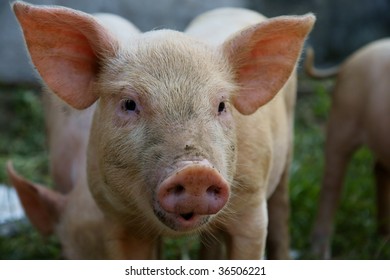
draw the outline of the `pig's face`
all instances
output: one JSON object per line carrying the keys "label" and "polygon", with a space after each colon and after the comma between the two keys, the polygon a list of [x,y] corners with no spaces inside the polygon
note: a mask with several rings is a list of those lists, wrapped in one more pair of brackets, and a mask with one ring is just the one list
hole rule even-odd
{"label": "pig's face", "polygon": [[144,34],[127,49],[120,52],[120,59],[109,62],[102,72],[99,82],[101,87],[99,106],[94,120],[92,139],[99,148],[92,153],[99,155],[95,157],[96,163],[90,174],[92,190],[102,207],[121,212],[120,216],[131,220],[132,213],[144,213],[147,219],[157,219],[173,231],[190,231],[208,222],[216,214],[222,210],[228,199],[235,169],[236,153],[236,138],[232,112],[231,97],[235,90],[228,65],[221,54],[201,43],[191,39],[181,33],[169,31],[159,31]]}

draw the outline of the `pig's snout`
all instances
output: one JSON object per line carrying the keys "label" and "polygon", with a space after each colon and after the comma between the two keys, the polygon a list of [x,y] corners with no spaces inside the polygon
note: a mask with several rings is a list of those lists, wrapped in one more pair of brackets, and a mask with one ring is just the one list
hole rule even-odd
{"label": "pig's snout", "polygon": [[165,215],[159,215],[163,222],[172,228],[181,231],[190,230],[207,222],[210,215],[218,213],[225,205],[229,197],[229,185],[217,170],[204,160],[199,162],[183,162],[184,166],[173,173],[160,184],[157,191],[157,200]]}

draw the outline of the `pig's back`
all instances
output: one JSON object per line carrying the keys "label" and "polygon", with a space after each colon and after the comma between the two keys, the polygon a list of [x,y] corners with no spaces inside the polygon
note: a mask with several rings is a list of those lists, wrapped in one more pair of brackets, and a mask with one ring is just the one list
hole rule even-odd
{"label": "pig's back", "polygon": [[373,42],[362,48],[349,57],[343,65],[338,78],[335,91],[337,94],[333,94],[332,106],[343,109],[338,111],[342,113],[344,123],[349,122],[356,126],[358,132],[364,144],[368,145],[380,159],[384,163],[390,167],[390,151],[387,146],[390,141],[390,131],[388,128],[390,121],[390,81],[389,77],[390,67],[390,39],[382,39]]}
{"label": "pig's back", "polygon": [[265,20],[267,18],[256,12],[241,8],[219,8],[205,13],[197,17],[190,23],[185,32],[195,38],[205,41],[213,46],[217,46],[221,44],[230,36],[234,33],[250,25],[258,23]]}
{"label": "pig's back", "polygon": [[131,38],[135,35],[139,34],[140,32],[138,28],[130,22],[123,18],[119,16],[113,14],[105,13],[98,13],[94,15],[100,23],[106,27],[119,41],[123,45],[131,43]]}

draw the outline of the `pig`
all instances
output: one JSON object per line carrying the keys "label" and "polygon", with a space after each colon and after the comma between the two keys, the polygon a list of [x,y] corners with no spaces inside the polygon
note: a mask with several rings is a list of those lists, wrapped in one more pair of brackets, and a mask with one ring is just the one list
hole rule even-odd
{"label": "pig", "polygon": [[376,179],[377,197],[377,209],[378,231],[381,235],[389,237],[390,231],[390,150],[388,146],[390,139],[390,132],[388,128],[390,121],[390,97],[389,93],[390,83],[386,75],[390,66],[390,39],[382,39],[371,43],[358,50],[344,61],[341,65],[328,69],[317,69],[313,66],[314,62],[313,51],[308,52],[308,56],[305,64],[307,73],[312,77],[322,79],[336,76],[336,83],[332,95],[332,102],[327,125],[325,151],[325,165],[317,215],[314,227],[312,249],[315,256],[326,259],[331,258],[331,240],[333,229],[333,221],[339,201],[347,165],[355,151],[364,145],[371,150],[375,158],[374,174]]}
{"label": "pig", "polygon": [[[267,201],[274,193],[284,212],[287,176],[291,152],[293,98],[290,94],[294,84],[294,79],[289,80],[296,67],[305,39],[312,28],[315,18],[312,14],[301,16],[287,16],[264,20],[260,15],[253,23],[228,24],[242,19],[247,15],[254,19],[253,12],[239,9],[228,11],[229,16],[221,17],[225,24],[213,27],[215,36],[223,29],[230,29],[216,46],[201,35],[198,39],[191,30],[208,28],[211,18],[221,13],[216,11],[195,22],[187,34],[171,30],[155,30],[134,36],[127,44],[122,44],[103,26],[88,14],[60,7],[33,6],[22,2],[16,2],[13,7],[23,32],[32,61],[46,85],[57,96],[75,109],[84,110],[95,104],[87,151],[86,173],[84,178],[93,198],[103,214],[105,220],[108,259],[149,259],[154,257],[159,237],[198,234],[224,236],[227,246],[227,259],[261,259],[264,255],[268,222]],[[287,227],[285,219],[270,222],[277,226]]]}
{"label": "pig", "polygon": [[[86,173],[86,160],[89,132],[95,105],[83,110],[76,110],[60,99],[48,89],[45,89],[42,95],[45,116],[51,175],[54,185],[54,189],[32,182],[24,178],[14,170],[11,160],[7,165],[7,170],[10,181],[16,190],[26,213],[32,223],[43,236],[55,233],[58,237],[62,247],[62,258],[69,259],[107,259],[105,230],[107,226],[103,215],[93,199],[87,186]],[[125,45],[132,35],[140,32],[132,23],[116,15],[100,13],[94,15],[95,19],[111,31],[115,37]]]}

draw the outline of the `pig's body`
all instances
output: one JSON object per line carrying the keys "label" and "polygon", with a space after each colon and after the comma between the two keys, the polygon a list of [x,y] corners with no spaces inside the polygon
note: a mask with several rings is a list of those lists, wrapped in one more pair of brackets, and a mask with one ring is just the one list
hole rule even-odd
{"label": "pig's body", "polygon": [[[295,88],[294,77],[286,84],[293,71],[305,37],[312,27],[314,18],[310,16],[299,18],[282,18],[253,26],[225,40],[221,46],[208,44],[181,33],[167,30],[155,31],[136,36],[127,44],[121,43],[91,17],[85,14],[61,8],[40,8],[18,3],[13,6],[23,28],[32,59],[49,88],[72,106],[79,109],[88,108],[98,100],[93,119],[87,157],[87,176],[82,176],[73,197],[74,201],[83,197],[92,202],[90,195],[83,187],[87,184],[104,217],[97,215],[98,221],[104,221],[104,237],[108,258],[153,258],[160,235],[175,235],[220,231],[228,238],[228,258],[254,259],[263,257],[268,222],[267,211],[267,198],[274,194],[276,202],[282,203],[280,220],[270,224],[270,232],[275,232],[274,239],[287,232],[286,180],[291,146],[291,120]],[[246,10],[237,9],[211,12],[194,23],[188,31],[204,28],[218,16],[232,22],[240,22],[246,15],[255,20],[239,26],[231,25],[227,35],[264,18]],[[274,256],[287,257],[288,236],[283,236],[281,250]],[[46,41],[47,52],[56,51],[56,56],[46,55],[39,47],[42,39]],[[58,78],[57,73],[48,70],[60,66],[65,72]],[[59,38],[67,40],[67,44],[56,45]],[[38,27],[43,33],[28,33]],[[52,28],[41,24],[51,20]],[[259,71],[260,65],[267,67],[267,71]],[[79,50],[75,53],[73,46],[76,42]],[[51,29],[59,29],[54,37]],[[69,34],[65,39],[61,33]],[[76,211],[76,207],[67,211]]]}
{"label": "pig's body", "polygon": [[388,128],[390,123],[390,81],[387,76],[390,69],[390,39],[383,39],[372,43],[359,50],[348,58],[338,69],[323,72],[315,70],[312,59],[307,63],[308,73],[317,78],[325,78],[337,74],[337,80],[332,96],[332,105],[329,117],[327,129],[325,154],[326,158],[323,183],[321,191],[318,215],[314,230],[313,251],[323,258],[331,258],[330,242],[333,229],[332,223],[340,197],[344,176],[348,162],[355,151],[363,145],[367,146],[373,153],[375,157],[375,172],[377,187],[378,219],[379,232],[385,235],[390,235],[390,151],[389,147],[390,139],[390,132]]}
{"label": "pig's body", "polygon": [[84,111],[78,111],[72,108],[50,92],[49,90],[45,90],[43,97],[43,101],[45,112],[47,139],[49,154],[51,175],[57,190],[63,194],[67,194],[73,189],[80,177],[85,173],[86,153],[88,143],[90,126],[91,125],[94,108],[92,107]]}

